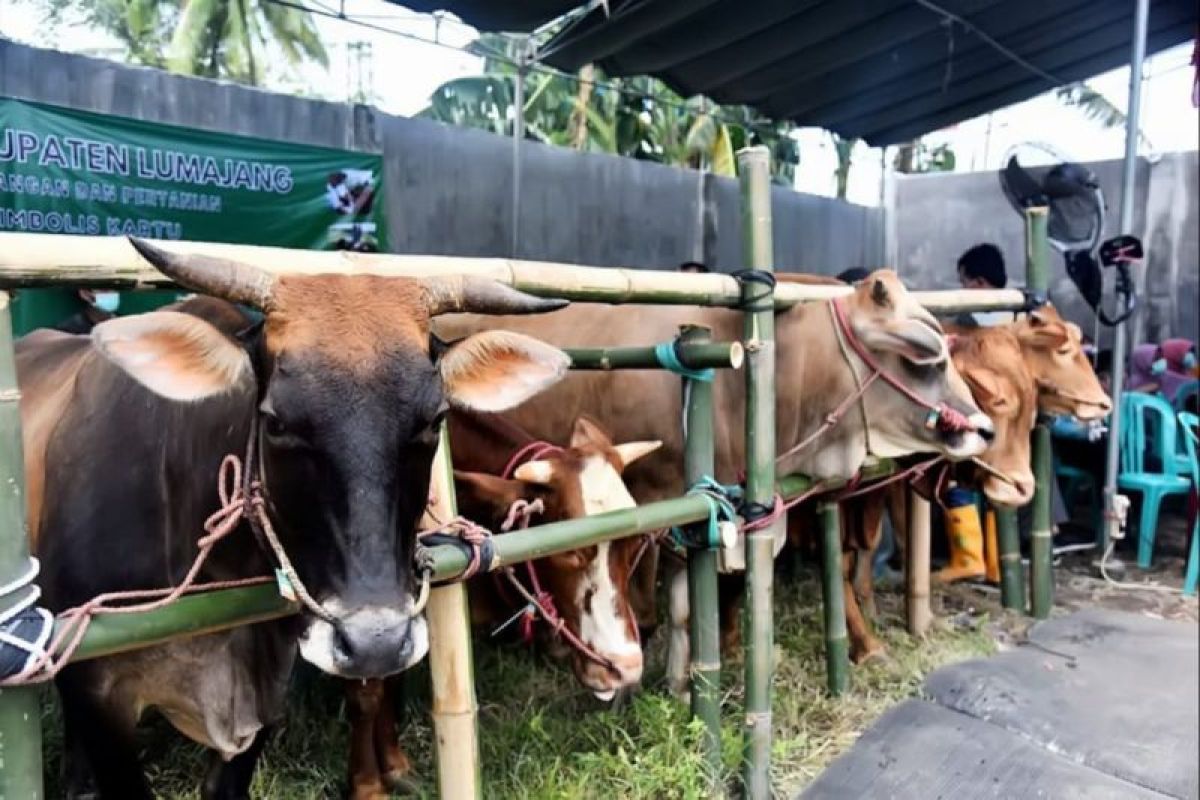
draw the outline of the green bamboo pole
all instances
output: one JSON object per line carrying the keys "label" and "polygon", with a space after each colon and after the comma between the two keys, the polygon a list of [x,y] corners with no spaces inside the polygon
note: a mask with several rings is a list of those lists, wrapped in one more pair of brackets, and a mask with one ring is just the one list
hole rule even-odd
{"label": "green bamboo pole", "polygon": [[[281,248],[202,242],[157,242],[160,247],[174,252],[202,254],[239,260],[265,270],[280,273],[369,273],[387,276],[424,277],[462,274],[493,278],[535,295],[559,297],[581,302],[673,304],[736,307],[742,302],[738,283],[728,275],[682,273],[537,262],[508,259],[309,251]],[[118,237],[67,236],[19,232],[0,232],[0,289],[78,285],[123,289],[166,288],[174,284],[139,257],[126,241]],[[996,310],[1019,310],[1025,303],[1023,292],[1008,289],[988,291],[970,290],[946,290],[911,293],[917,301],[936,314]],[[779,309],[801,302],[826,299],[851,292],[849,287],[789,284],[778,286],[773,300]]]}
{"label": "green bamboo pole", "polygon": [[[690,633],[691,713],[704,723],[703,749],[708,769],[709,788],[715,792],[722,772],[720,698],[720,655],[717,551],[713,548],[692,546],[687,551],[687,571]],[[686,418],[685,437],[685,480],[689,486],[714,475],[715,459],[712,383],[701,380],[685,379]],[[707,341],[711,335],[710,329],[701,327],[685,327],[680,334],[686,348]],[[694,541],[705,541],[707,536],[698,536]]]}
{"label": "green bamboo pole", "polygon": [[[1033,436],[1033,462],[1035,485],[1030,563],[1031,585],[1031,611],[1033,616],[1040,619],[1048,616],[1053,603],[1051,494],[1053,490],[1051,436],[1046,424],[1039,422]],[[1026,282],[1028,291],[1036,295],[1046,296],[1049,284],[1048,241],[1047,235],[1048,210],[1043,207],[1026,209]]]}
{"label": "green bamboo pole", "polygon": [[847,688],[849,673],[849,642],[846,622],[844,588],[842,572],[842,546],[839,508],[837,502],[821,503],[820,510],[822,534],[822,588],[825,636],[825,654],[828,690],[831,696],[837,697],[843,694]]}
{"label": "green bamboo pole", "polygon": [[[432,717],[440,797],[458,800],[479,800],[483,797],[478,726],[478,707],[474,683],[470,615],[465,584],[459,582],[432,588],[425,613],[429,636],[429,658],[432,698]],[[454,518],[457,514],[448,428],[443,426],[440,446],[434,459],[430,486],[432,497],[425,524]]]}
{"label": "green bamboo pole", "polygon": [[1021,561],[1018,522],[1015,510],[1007,509],[996,509],[997,523],[997,536],[1000,553],[1001,591],[1002,604],[1004,608],[1024,612],[1026,607],[1025,596],[1025,577]]}
{"label": "green bamboo pole", "polygon": [[[565,352],[571,357],[571,369],[582,370],[645,369],[663,369],[653,347],[629,347],[625,348],[566,348]],[[740,368],[744,357],[744,351],[741,343],[705,342],[685,342],[679,348],[680,362],[689,369],[724,368]]]}
{"label": "green bamboo pole", "polygon": [[[773,659],[773,565],[775,528],[784,522],[778,519],[773,526],[748,533],[745,537],[746,591],[744,634],[745,650],[745,729],[743,781],[746,798],[764,800],[770,797],[770,758],[772,731],[771,690]],[[769,285],[747,281],[742,284],[743,307],[766,310],[745,312],[744,340],[748,356],[746,371],[746,503],[770,508],[775,490],[775,359],[773,293]],[[741,190],[744,263],[748,268],[772,271],[773,253],[769,165],[770,157],[768,149],[759,145],[738,151]]]}
{"label": "green bamboo pole", "polygon": [[1031,611],[1033,618],[1042,619],[1048,617],[1053,604],[1052,539],[1051,518],[1052,464],[1052,447],[1050,430],[1046,424],[1038,424],[1034,431],[1033,463],[1036,485],[1033,502],[1033,514],[1032,537],[1030,555]]}
{"label": "green bamboo pole", "polygon": [[[0,585],[7,585],[26,573],[29,566],[25,520],[23,456],[18,388],[12,339],[9,294],[0,291],[0,484],[3,488],[0,492]],[[0,687],[0,798],[39,800],[44,797],[42,782],[42,742],[40,696],[37,687]],[[32,591],[31,587],[25,587],[0,597],[0,608],[6,608]]]}

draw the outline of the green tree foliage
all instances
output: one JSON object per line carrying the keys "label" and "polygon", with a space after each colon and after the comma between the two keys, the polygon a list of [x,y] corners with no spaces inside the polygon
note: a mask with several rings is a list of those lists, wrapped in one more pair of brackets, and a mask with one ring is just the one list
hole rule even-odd
{"label": "green tree foliage", "polygon": [[[604,152],[667,164],[705,168],[717,174],[735,175],[734,151],[748,144],[764,144],[772,150],[772,172],[777,181],[791,186],[799,154],[795,141],[788,135],[789,125],[758,120],[748,108],[715,106],[701,98],[683,99],[661,82],[650,77],[607,78],[596,68],[588,65],[576,77],[539,69],[525,69],[523,115],[526,138],[588,152]],[[456,125],[474,127],[501,135],[511,135],[516,121],[515,106],[520,40],[485,33],[471,47],[484,58],[483,74],[451,80],[436,88],[421,116]]]}
{"label": "green tree foliage", "polygon": [[263,0],[31,0],[45,12],[47,24],[53,29],[63,24],[81,22],[113,36],[123,45],[127,62],[166,69],[176,73],[226,79],[254,85],[262,84],[269,63],[281,62],[292,72],[308,61],[327,66],[328,57],[310,13]]}

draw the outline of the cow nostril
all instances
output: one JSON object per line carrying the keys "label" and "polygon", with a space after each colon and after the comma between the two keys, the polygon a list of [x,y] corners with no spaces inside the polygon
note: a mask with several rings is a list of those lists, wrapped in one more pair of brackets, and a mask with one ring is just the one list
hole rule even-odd
{"label": "cow nostril", "polygon": [[985,442],[991,443],[995,438],[995,431],[989,427],[982,426],[976,431]]}
{"label": "cow nostril", "polygon": [[333,646],[335,657],[343,661],[349,661],[353,659],[354,655],[354,646],[343,625],[339,623],[333,623]]}

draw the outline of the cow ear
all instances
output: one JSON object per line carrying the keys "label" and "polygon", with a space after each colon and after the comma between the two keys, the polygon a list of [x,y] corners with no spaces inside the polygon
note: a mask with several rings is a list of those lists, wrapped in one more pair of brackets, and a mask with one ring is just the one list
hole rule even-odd
{"label": "cow ear", "polygon": [[983,402],[991,402],[1003,396],[995,371],[982,367],[972,366],[960,371],[966,381],[973,395]]}
{"label": "cow ear", "polygon": [[926,323],[918,320],[903,319],[879,323],[874,322],[866,324],[857,333],[869,349],[880,351],[889,351],[897,353],[910,362],[921,365],[936,363],[948,357],[947,345],[943,334]]}
{"label": "cow ear", "polygon": [[453,344],[438,362],[448,401],[456,407],[485,412],[498,412],[510,409],[559,381],[565,375],[570,364],[570,358],[559,349],[524,335],[503,331],[487,331],[472,335]]}
{"label": "cow ear", "polygon": [[582,448],[591,445],[601,447],[611,447],[611,439],[598,423],[587,417],[581,415],[575,422],[569,444],[570,448]]}
{"label": "cow ear", "polygon": [[650,440],[646,441],[632,442],[617,445],[614,448],[617,452],[621,460],[623,467],[627,467],[634,462],[660,448],[663,443],[659,440]]}
{"label": "cow ear", "polygon": [[1063,347],[1070,341],[1070,333],[1065,323],[1060,320],[1050,319],[1042,315],[1037,310],[1029,315],[1024,324],[1018,326],[1018,337],[1023,344],[1039,348],[1056,349]]}
{"label": "cow ear", "polygon": [[548,486],[552,484],[554,472],[553,465],[550,461],[542,460],[537,460],[524,463],[517,467],[512,476],[522,482],[544,486]]}
{"label": "cow ear", "polygon": [[186,313],[162,311],[112,319],[99,324],[92,331],[93,346],[107,359],[151,391],[165,398],[180,401],[197,401],[232,390],[252,378],[253,372],[248,353],[206,321]]}
{"label": "cow ear", "polygon": [[524,497],[527,486],[518,480],[510,480],[487,474],[455,470],[454,474],[456,498],[461,513],[470,518],[481,520],[490,520],[505,515],[514,502]]}

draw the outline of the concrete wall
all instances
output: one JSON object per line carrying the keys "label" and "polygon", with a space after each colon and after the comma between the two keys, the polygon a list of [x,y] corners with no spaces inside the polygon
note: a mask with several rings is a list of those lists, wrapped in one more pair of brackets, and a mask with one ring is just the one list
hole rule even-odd
{"label": "concrete wall", "polygon": [[[698,259],[727,271],[741,266],[740,215],[736,181],[607,155],[585,154],[529,142],[522,145],[521,197],[515,251],[513,228],[513,149],[511,140],[477,131],[384,114],[372,108],[300,99],[224,83],[179,77],[157,71],[22,46],[0,39],[0,95],[152,121],[267,138],[383,153],[385,165],[385,198],[391,245],[396,252],[480,256],[504,256],[595,265],[670,269],[685,260]],[[852,266],[882,263],[882,211],[777,188],[774,209],[776,263],[781,268],[802,266],[832,274]]]}
{"label": "concrete wall", "polygon": [[[974,243],[994,241],[1004,252],[1011,282],[1023,286],[1024,244],[1022,221],[1003,196],[995,172],[946,175],[898,176],[894,197],[895,261],[909,285],[925,288],[956,287],[956,262],[959,255]],[[1136,175],[1133,233],[1141,238],[1148,251],[1139,279],[1143,285],[1141,309],[1136,313],[1134,331],[1138,341],[1158,341],[1172,335],[1200,340],[1197,306],[1200,302],[1200,211],[1197,151],[1167,154],[1154,163],[1140,159]],[[1067,276],[1062,258],[1052,253],[1051,299],[1089,333],[1094,329],[1094,317]],[[1107,161],[1088,164],[1099,179],[1107,204],[1105,237],[1117,235],[1121,188],[1121,161]],[[1102,342],[1107,342],[1110,329],[1102,328]]]}

